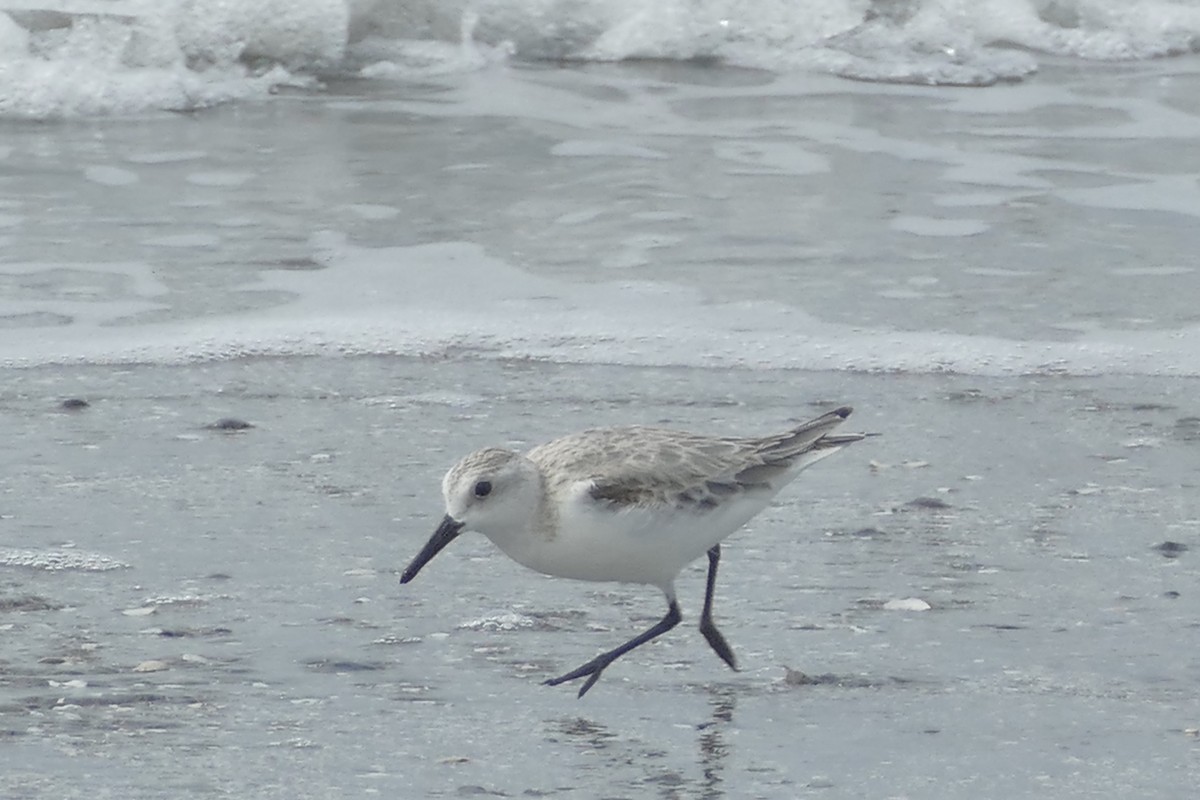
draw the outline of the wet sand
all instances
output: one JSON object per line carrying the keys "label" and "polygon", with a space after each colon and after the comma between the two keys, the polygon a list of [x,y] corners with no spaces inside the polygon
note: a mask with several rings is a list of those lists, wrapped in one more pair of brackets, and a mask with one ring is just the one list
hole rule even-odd
{"label": "wet sand", "polygon": [[[1185,797],[1200,780],[1200,624],[1194,599],[1200,580],[1200,409],[1195,379],[955,376],[568,366],[533,362],[376,358],[247,359],[189,366],[43,367],[0,372],[0,410],[7,433],[0,525],[0,795],[11,798],[552,796],[556,797]],[[847,427],[882,432],[810,470],[725,548],[715,613],[744,670],[730,673],[694,630],[704,586],[701,563],[679,582],[686,624],[614,665],[586,698],[539,683],[612,646],[662,616],[654,589],[555,580],[521,569],[479,537],[463,537],[405,587],[397,575],[440,517],[439,476],[464,451],[488,444],[528,445],[586,425],[643,422],[734,434],[769,431],[835,401],[857,407]],[[927,612],[889,607],[910,597],[929,603]],[[251,428],[211,427],[227,417]]]}

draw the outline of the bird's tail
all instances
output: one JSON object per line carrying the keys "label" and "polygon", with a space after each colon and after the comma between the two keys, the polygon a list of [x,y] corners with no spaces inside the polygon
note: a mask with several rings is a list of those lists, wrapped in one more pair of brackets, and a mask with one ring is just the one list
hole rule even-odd
{"label": "bird's tail", "polygon": [[843,406],[804,423],[788,432],[755,440],[756,448],[764,463],[744,470],[737,476],[740,482],[773,481],[785,474],[792,475],[848,445],[864,438],[871,434],[857,433],[832,435],[831,431],[843,422],[852,412],[852,407]]}
{"label": "bird's tail", "polygon": [[850,406],[843,406],[802,424],[788,432],[774,437],[767,437],[762,440],[759,452],[766,460],[786,462],[816,451],[820,451],[820,457],[830,454],[841,447],[863,439],[867,434],[856,433],[834,435],[830,432],[843,422],[853,411]]}

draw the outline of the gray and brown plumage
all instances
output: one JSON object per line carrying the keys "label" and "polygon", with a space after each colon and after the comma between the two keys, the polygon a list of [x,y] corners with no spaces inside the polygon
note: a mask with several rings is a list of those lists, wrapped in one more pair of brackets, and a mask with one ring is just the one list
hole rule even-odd
{"label": "gray and brown plumage", "polygon": [[466,456],[447,472],[442,484],[447,513],[438,529],[402,574],[401,582],[408,583],[430,559],[466,529],[480,531],[515,561],[547,574],[584,580],[653,584],[665,593],[669,613],[653,628],[563,676],[547,681],[551,685],[588,676],[579,693],[582,697],[612,660],[675,626],[681,620],[673,580],[687,564],[707,553],[709,573],[700,627],[712,648],[734,669],[734,655],[711,620],[712,597],[721,541],[758,513],[805,468],[866,435],[831,433],[852,411],[843,406],[780,434],[758,438],[714,437],[652,427],[621,427],[589,430],[561,437],[522,454],[491,447]]}

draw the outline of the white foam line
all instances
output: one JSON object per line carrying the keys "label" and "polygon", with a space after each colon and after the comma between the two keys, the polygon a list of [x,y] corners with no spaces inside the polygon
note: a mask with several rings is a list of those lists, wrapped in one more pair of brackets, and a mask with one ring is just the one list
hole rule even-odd
{"label": "white foam line", "polygon": [[1072,341],[1025,341],[937,332],[905,332],[852,327],[820,321],[800,309],[773,302],[715,303],[688,287],[640,282],[585,284],[534,276],[488,256],[474,244],[446,243],[374,250],[347,246],[326,236],[323,242],[325,269],[268,271],[252,288],[295,294],[296,300],[270,309],[184,322],[118,326],[77,324],[39,329],[37,337],[22,329],[0,330],[0,364],[182,363],[254,356],[331,355],[385,355],[531,359],[565,363],[602,363],[638,366],[677,366],[981,374],[1121,374],[1200,376],[1200,327],[1168,331],[1083,331]]}

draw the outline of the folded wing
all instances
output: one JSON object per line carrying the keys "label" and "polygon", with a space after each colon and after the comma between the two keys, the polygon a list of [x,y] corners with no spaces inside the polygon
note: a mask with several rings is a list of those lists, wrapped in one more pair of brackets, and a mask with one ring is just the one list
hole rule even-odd
{"label": "folded wing", "polygon": [[803,469],[848,444],[863,438],[863,434],[829,435],[852,411],[844,406],[781,434],[758,438],[716,438],[656,428],[621,428],[608,431],[589,431],[562,439],[529,452],[529,457],[546,468],[544,473],[571,477],[571,482],[586,481],[591,499],[621,507],[673,506],[702,511],[717,507],[725,499],[748,492],[776,493]]}

